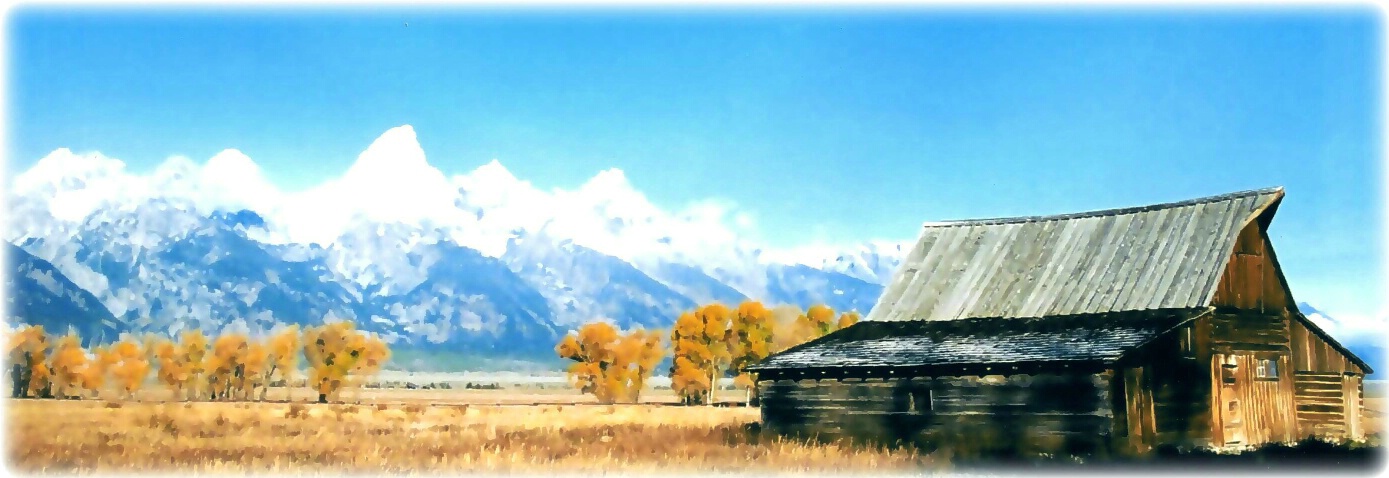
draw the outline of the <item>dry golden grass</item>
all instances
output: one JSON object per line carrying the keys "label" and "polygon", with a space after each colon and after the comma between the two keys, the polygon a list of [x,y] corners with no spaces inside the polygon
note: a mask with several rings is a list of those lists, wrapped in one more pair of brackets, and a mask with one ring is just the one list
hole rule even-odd
{"label": "dry golden grass", "polygon": [[486,405],[243,403],[179,403],[31,400],[8,401],[10,467],[23,472],[92,472],[167,471],[296,473],[303,472],[508,472],[623,473],[740,471],[755,472],[909,471],[932,465],[930,459],[905,450],[852,449],[834,445],[816,445],[759,434],[747,427],[758,420],[757,409],[636,405],[540,405],[504,406]]}
{"label": "dry golden grass", "polygon": [[1385,410],[1386,398],[1381,397],[1373,398],[1363,398],[1364,402],[1364,412],[1363,421],[1366,434],[1378,434],[1383,432],[1383,414]]}

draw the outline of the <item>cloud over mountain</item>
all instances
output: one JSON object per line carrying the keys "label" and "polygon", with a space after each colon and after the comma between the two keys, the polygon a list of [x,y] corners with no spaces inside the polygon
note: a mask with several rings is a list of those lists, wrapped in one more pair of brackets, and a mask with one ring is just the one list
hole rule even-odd
{"label": "cloud over mountain", "polygon": [[823,301],[837,308],[866,310],[903,254],[900,244],[881,242],[846,247],[771,251],[755,243],[754,215],[725,200],[710,197],[671,211],[653,204],[619,169],[602,170],[578,187],[543,189],[515,176],[496,160],[465,173],[449,176],[429,163],[412,127],[391,128],[369,145],[346,171],[302,191],[281,191],[268,181],[253,159],[234,149],[224,150],[202,164],[176,155],[146,174],[130,172],[122,161],[99,154],[56,150],[11,181],[8,240],[47,262],[101,301],[125,329],[169,332],[188,327],[266,330],[282,323],[349,318],[398,342],[491,347],[504,340],[549,341],[575,323],[600,318],[625,326],[659,327],[693,304],[713,300],[753,299],[804,306]]}

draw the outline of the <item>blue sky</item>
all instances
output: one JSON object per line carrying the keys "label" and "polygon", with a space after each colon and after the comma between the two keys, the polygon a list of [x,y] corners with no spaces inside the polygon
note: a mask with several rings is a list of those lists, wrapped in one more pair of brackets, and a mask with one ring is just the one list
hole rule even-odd
{"label": "blue sky", "polygon": [[677,12],[558,14],[455,10],[300,10],[72,12],[29,8],[13,11],[8,20],[9,169],[21,171],[56,147],[99,151],[146,171],[175,153],[203,161],[224,148],[238,148],[254,159],[281,189],[300,189],[341,173],[374,138],[392,126],[413,124],[432,163],[448,174],[466,172],[495,158],[540,187],[574,187],[604,168],[619,167],[654,203],[671,209],[708,196],[729,199],[755,214],[762,234],[774,244],[913,238],[923,220],[1044,214],[1136,205],[1277,185],[1288,189],[1271,234],[1296,295],[1331,311],[1382,315],[1382,260],[1381,20],[1373,9],[1209,13],[1193,11],[987,11]]}

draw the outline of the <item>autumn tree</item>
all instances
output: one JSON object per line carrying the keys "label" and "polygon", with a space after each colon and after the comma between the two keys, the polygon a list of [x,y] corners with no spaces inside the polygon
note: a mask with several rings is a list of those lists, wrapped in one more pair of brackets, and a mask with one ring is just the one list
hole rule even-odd
{"label": "autumn tree", "polygon": [[[82,349],[79,337],[74,333],[69,333],[59,339],[54,351],[51,367],[53,372],[54,394],[60,398],[66,398],[73,395],[73,388],[81,388],[83,371],[87,366],[88,358],[86,352]],[[79,390],[76,395],[81,395]]]}
{"label": "autumn tree", "polygon": [[199,397],[199,391],[208,384],[206,362],[209,344],[208,338],[199,328],[183,332],[177,351],[182,353],[178,360],[187,365],[187,379],[185,383],[192,385],[187,388],[187,399],[194,400]]}
{"label": "autumn tree", "polygon": [[[287,401],[291,390],[289,383],[292,378],[296,366],[300,342],[300,333],[298,325],[291,325],[270,338],[269,349],[270,368],[266,378],[272,383],[277,377],[285,382],[286,394]],[[264,394],[269,388],[263,389],[261,400],[265,399]]]}
{"label": "autumn tree", "polygon": [[744,388],[747,394],[747,403],[750,403],[756,383],[756,376],[745,371],[746,367],[761,361],[770,355],[773,331],[774,331],[772,313],[759,302],[753,301],[745,301],[737,308],[733,325],[733,338],[730,365],[736,375],[734,381],[736,386]]}
{"label": "autumn tree", "polygon": [[132,336],[127,336],[114,344],[112,350],[115,360],[111,367],[111,373],[117,380],[128,398],[133,398],[147,378],[150,366],[146,351],[139,340]]}
{"label": "autumn tree", "polygon": [[80,373],[81,387],[92,394],[92,398],[100,398],[100,394],[105,385],[106,378],[110,373],[112,368],[119,358],[110,346],[105,347],[93,347],[91,358],[82,369]]}
{"label": "autumn tree", "polygon": [[710,389],[711,377],[704,372],[712,360],[712,352],[703,339],[703,327],[697,315],[692,311],[680,314],[672,328],[670,340],[673,352],[672,365],[670,373],[672,388],[680,399],[682,404],[690,405],[705,402]]}
{"label": "autumn tree", "polygon": [[782,304],[774,307],[770,310],[771,318],[771,324],[773,329],[772,338],[771,353],[778,353],[800,343],[799,338],[800,317],[804,315],[804,311],[793,305]]}
{"label": "autumn tree", "polygon": [[803,343],[820,337],[826,335],[834,330],[835,320],[834,309],[822,304],[817,304],[810,307],[799,319],[801,336],[797,340]]}
{"label": "autumn tree", "polygon": [[662,333],[658,331],[634,330],[619,341],[615,354],[617,368],[621,373],[620,382],[623,387],[627,400],[632,403],[637,403],[647,381],[652,375],[664,356],[665,351],[662,345]]}
{"label": "autumn tree", "polygon": [[47,335],[41,325],[22,327],[10,336],[9,351],[9,363],[11,364],[12,396],[16,398],[35,396],[39,397],[48,396],[51,389],[51,371],[47,363],[47,357],[50,347]]}
{"label": "autumn tree", "polygon": [[577,331],[566,334],[556,348],[557,354],[562,358],[574,361],[568,371],[569,380],[581,393],[592,394],[601,403],[614,403],[617,395],[606,376],[607,369],[613,362],[612,344],[617,340],[618,334],[617,330],[606,322],[590,322],[580,327]]}
{"label": "autumn tree", "polygon": [[671,373],[673,387],[684,403],[713,403],[718,379],[730,367],[735,340],[733,332],[734,314],[724,305],[716,303],[700,307],[691,313],[682,314],[673,329],[671,339],[674,350],[674,357]]}
{"label": "autumn tree", "polygon": [[174,399],[178,400],[190,380],[193,367],[188,355],[181,344],[177,344],[167,339],[160,339],[153,344],[153,353],[159,366],[159,370],[157,374],[158,379],[169,387],[173,394]]}
{"label": "autumn tree", "polygon": [[240,399],[248,400],[255,396],[255,390],[268,385],[268,374],[270,370],[270,360],[267,346],[259,342],[251,341],[241,359],[242,371],[235,379],[235,383]]}
{"label": "autumn tree", "polygon": [[309,368],[308,384],[319,393],[318,403],[325,403],[331,398],[336,399],[338,392],[349,383],[351,374],[375,373],[389,356],[389,350],[379,338],[358,332],[350,322],[335,322],[305,330],[303,337],[303,354]]}
{"label": "autumn tree", "polygon": [[373,334],[363,336],[361,357],[351,372],[356,379],[353,384],[360,387],[370,377],[378,374],[390,357],[390,351],[388,345],[378,336]]}
{"label": "autumn tree", "polygon": [[836,325],[836,330],[844,329],[860,321],[860,317],[857,311],[849,311],[840,315]]}
{"label": "autumn tree", "polygon": [[663,357],[660,332],[636,330],[622,336],[613,326],[605,322],[590,322],[564,337],[556,348],[557,354],[562,358],[574,361],[568,370],[571,383],[583,393],[592,394],[600,403],[637,402],[647,380]]}
{"label": "autumn tree", "polygon": [[204,360],[204,367],[211,400],[229,400],[234,392],[245,369],[244,363],[249,347],[249,341],[245,335],[233,332],[228,332],[216,338],[213,342],[211,352]]}

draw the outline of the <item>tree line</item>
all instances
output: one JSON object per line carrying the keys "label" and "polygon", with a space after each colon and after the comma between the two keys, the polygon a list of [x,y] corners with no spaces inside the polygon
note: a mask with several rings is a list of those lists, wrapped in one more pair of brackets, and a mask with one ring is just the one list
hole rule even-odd
{"label": "tree line", "polygon": [[860,318],[857,312],[850,311],[838,315],[827,305],[815,305],[804,311],[786,306],[770,309],[756,301],[745,301],[733,309],[719,303],[707,304],[681,314],[670,329],[667,343],[663,331],[632,330],[624,334],[605,321],[589,322],[566,335],[555,348],[559,357],[573,361],[567,370],[570,381],[581,392],[594,395],[600,403],[637,402],[645,383],[665,358],[671,358],[670,376],[672,389],[683,404],[710,404],[714,402],[719,378],[733,377],[736,387],[743,389],[749,402],[756,394],[756,376],[745,369],[775,353],[855,324]]}
{"label": "tree line", "polygon": [[334,322],[315,327],[289,326],[259,341],[241,333],[229,332],[211,338],[199,330],[184,331],[176,340],[153,334],[139,336],[127,334],[114,343],[83,349],[79,335],[72,332],[60,337],[48,335],[40,325],[21,327],[10,335],[8,354],[13,398],[100,398],[109,378],[123,397],[131,400],[146,383],[152,371],[178,400],[265,400],[270,386],[275,383],[289,384],[296,376],[300,356],[307,367],[305,383],[317,392],[319,403],[336,400],[344,387],[356,386],[379,371],[391,354],[388,345],[378,336],[356,330],[351,322]]}

